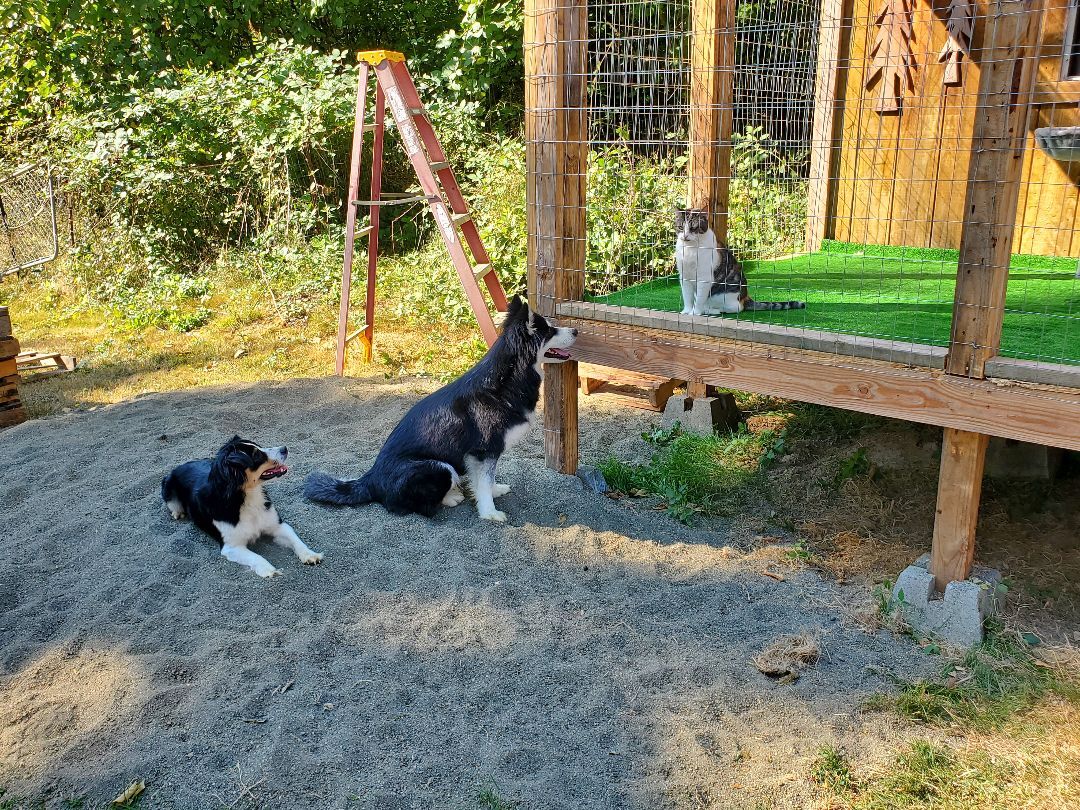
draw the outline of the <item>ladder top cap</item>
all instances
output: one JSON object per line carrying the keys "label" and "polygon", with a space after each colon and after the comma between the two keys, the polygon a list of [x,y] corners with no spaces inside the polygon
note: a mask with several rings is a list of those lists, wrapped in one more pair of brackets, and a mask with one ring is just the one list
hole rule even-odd
{"label": "ladder top cap", "polygon": [[397,62],[404,62],[405,58],[404,54],[399,52],[379,49],[379,50],[358,51],[357,56],[358,60],[374,66],[379,64],[384,61]]}

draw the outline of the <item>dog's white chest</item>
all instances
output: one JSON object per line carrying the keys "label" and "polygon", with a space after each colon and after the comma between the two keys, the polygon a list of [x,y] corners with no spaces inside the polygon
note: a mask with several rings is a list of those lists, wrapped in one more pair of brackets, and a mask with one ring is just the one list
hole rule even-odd
{"label": "dog's white chest", "polygon": [[265,497],[260,487],[246,493],[245,500],[240,509],[236,526],[232,527],[221,521],[214,521],[223,535],[228,531],[230,536],[245,543],[252,542],[263,534],[273,534],[280,525],[280,520],[276,510],[272,505],[267,506]]}
{"label": "dog's white chest", "polygon": [[527,434],[531,428],[535,420],[535,411],[529,413],[525,422],[514,426],[508,429],[504,439],[504,452],[519,443]]}

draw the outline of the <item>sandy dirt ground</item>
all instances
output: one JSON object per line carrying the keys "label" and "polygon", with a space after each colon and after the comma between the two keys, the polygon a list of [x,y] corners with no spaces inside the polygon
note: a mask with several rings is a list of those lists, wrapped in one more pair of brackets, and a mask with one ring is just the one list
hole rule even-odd
{"label": "sandy dirt ground", "polygon": [[[339,511],[307,503],[299,496],[304,475],[317,466],[343,476],[364,471],[394,423],[433,383],[374,379],[310,380],[148,395],[98,410],[29,423],[0,433],[0,789],[63,808],[65,798],[86,796],[88,808],[109,800],[136,778],[147,781],[146,808],[472,808],[485,787],[525,808],[730,808],[814,806],[808,765],[825,742],[844,746],[856,763],[885,760],[909,734],[886,715],[859,711],[862,700],[901,679],[929,674],[934,665],[910,640],[864,631],[849,617],[871,597],[863,586],[826,581],[812,571],[788,571],[783,582],[761,575],[762,561],[748,551],[756,516],[689,529],[644,506],[599,496],[543,467],[540,427],[502,462],[500,477],[513,491],[498,503],[511,517],[507,526],[480,521],[470,503],[428,519],[391,516],[377,506]],[[186,522],[173,522],[159,500],[158,483],[172,464],[209,454],[234,431],[267,444],[289,444],[291,473],[268,487],[277,507],[311,547],[326,554],[324,565],[309,568],[269,542],[258,547],[285,575],[266,581],[219,556],[217,545]],[[650,414],[589,402],[582,417],[582,459],[645,454],[639,432],[659,420]],[[780,684],[758,673],[750,660],[779,636],[800,630],[819,634],[824,656],[794,684]]]}

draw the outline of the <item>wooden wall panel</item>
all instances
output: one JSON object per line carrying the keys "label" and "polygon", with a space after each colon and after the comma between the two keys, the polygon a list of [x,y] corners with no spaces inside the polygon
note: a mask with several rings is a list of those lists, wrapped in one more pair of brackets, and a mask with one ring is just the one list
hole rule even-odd
{"label": "wooden wall panel", "polygon": [[[851,30],[840,56],[848,68],[838,99],[840,140],[834,160],[835,188],[826,229],[827,238],[875,244],[958,248],[968,169],[968,156],[979,81],[979,66],[966,57],[962,64],[963,86],[947,87],[943,84],[944,66],[936,60],[947,38],[945,23],[948,1],[916,2],[913,7],[914,51],[916,63],[915,90],[906,94],[901,115],[882,115],[873,110],[874,90],[866,90],[867,55],[875,33],[874,21],[883,0],[854,0],[847,23]],[[1029,133],[1014,242],[1017,252],[1080,257],[1080,166],[1070,177],[1063,166],[1040,151]],[[1065,0],[1049,0],[1043,29],[1036,96],[1039,104],[1027,126],[1080,126],[1080,82],[1060,82],[1061,47],[1067,12]],[[986,1],[978,2],[973,46],[978,49],[985,27]]]}

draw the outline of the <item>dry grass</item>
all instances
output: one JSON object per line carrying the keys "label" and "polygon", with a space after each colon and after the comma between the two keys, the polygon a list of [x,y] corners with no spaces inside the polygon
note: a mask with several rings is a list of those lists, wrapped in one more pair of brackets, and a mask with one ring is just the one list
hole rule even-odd
{"label": "dry grass", "polygon": [[768,676],[781,678],[789,676],[798,677],[800,673],[817,662],[822,654],[818,636],[812,633],[805,632],[799,634],[780,637],[751,660],[759,671]]}
{"label": "dry grass", "polygon": [[[50,416],[71,409],[84,409],[120,401],[145,392],[333,374],[337,313],[328,307],[305,317],[287,317],[250,287],[230,286],[228,278],[217,281],[209,306],[217,313],[205,327],[187,334],[156,327],[132,329],[99,307],[86,304],[61,283],[30,276],[21,282],[5,281],[2,298],[10,307],[14,331],[24,349],[57,351],[77,357],[80,367],[75,373],[27,383],[20,391],[31,417]],[[374,363],[362,363],[358,344],[353,343],[346,375],[429,376],[445,379],[457,375],[481,355],[484,347],[475,329],[445,324],[426,324],[423,328],[395,319],[387,309],[377,309]]]}

